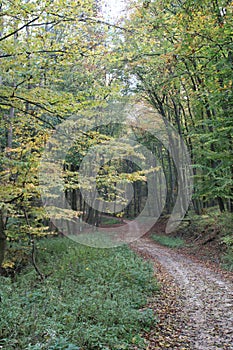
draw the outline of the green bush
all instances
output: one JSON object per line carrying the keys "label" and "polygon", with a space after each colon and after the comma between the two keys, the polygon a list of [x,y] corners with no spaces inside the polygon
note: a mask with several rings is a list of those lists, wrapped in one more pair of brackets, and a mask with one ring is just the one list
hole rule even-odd
{"label": "green bush", "polygon": [[229,248],[227,252],[228,253],[225,253],[222,259],[222,265],[226,270],[233,271],[233,249],[231,248]]}
{"label": "green bush", "polygon": [[223,237],[222,238],[222,242],[225,244],[226,248],[226,253],[223,255],[222,260],[222,266],[226,269],[230,271],[233,271],[233,241],[232,226],[233,220],[232,214],[228,213],[224,213],[222,216],[221,225],[221,229]]}
{"label": "green bush", "polygon": [[176,237],[172,237],[163,235],[159,235],[155,234],[153,236],[152,234],[152,239],[158,243],[165,246],[172,248],[178,248],[184,246],[184,242],[185,243],[183,239]]}
{"label": "green bush", "polygon": [[140,349],[147,348],[140,336],[143,329],[148,329],[156,322],[152,310],[140,310],[147,302],[147,298],[159,289],[154,281],[152,265],[137,256],[125,246],[112,249],[96,249],[80,245],[66,238],[52,238],[39,241],[37,263],[44,274],[49,274],[49,277],[42,282],[37,279],[34,268],[28,267],[13,280],[1,277],[0,330],[0,347],[5,350],[20,349],[77,349],[133,349],[135,342],[140,345]]}

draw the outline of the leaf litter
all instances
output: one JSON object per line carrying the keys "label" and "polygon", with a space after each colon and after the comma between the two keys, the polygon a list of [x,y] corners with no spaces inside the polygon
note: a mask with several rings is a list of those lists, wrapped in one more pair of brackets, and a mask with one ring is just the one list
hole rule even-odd
{"label": "leaf litter", "polygon": [[224,274],[219,270],[215,269],[210,266],[188,256],[166,247],[160,246],[147,237],[145,237],[131,244],[131,248],[146,259],[152,260],[154,264],[155,276],[161,288],[159,293],[155,295],[149,302],[149,307],[153,309],[158,321],[155,327],[143,335],[148,344],[147,350],[167,349],[192,350],[212,350],[216,349],[229,350],[233,349],[233,287],[230,275]]}

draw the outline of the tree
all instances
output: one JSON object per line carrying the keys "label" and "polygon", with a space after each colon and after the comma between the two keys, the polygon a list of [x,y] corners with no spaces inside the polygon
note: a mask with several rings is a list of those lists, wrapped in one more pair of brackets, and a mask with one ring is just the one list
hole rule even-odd
{"label": "tree", "polygon": [[1,139],[0,172],[1,189],[0,194],[0,239],[5,240],[6,236],[13,235],[18,237],[20,233],[36,234],[41,233],[46,215],[41,207],[40,194],[38,188],[38,167],[44,147],[48,138],[59,123],[74,114],[79,114],[83,111],[89,109],[89,118],[94,118],[92,110],[105,103],[107,99],[118,92],[117,84],[112,82],[111,87],[106,84],[106,70],[104,56],[107,52],[105,31],[110,26],[98,17],[95,1],[82,1],[78,3],[72,0],[66,1],[61,0],[32,2],[15,0],[10,2],[2,0],[1,7],[0,38],[1,79],[0,84],[0,126],[2,133]]}
{"label": "tree", "polygon": [[[198,213],[204,205],[212,205],[214,200],[218,202],[220,210],[224,211],[226,207],[232,211],[232,168],[230,162],[232,153],[232,39],[230,34],[232,26],[232,8],[229,1],[213,2],[207,0],[200,3],[192,0],[184,2],[176,1],[159,1],[147,3],[147,6],[139,1],[136,9],[132,14],[128,24],[133,34],[126,33],[122,49],[125,54],[124,63],[129,75],[134,75],[137,83],[137,91],[145,97],[160,114],[163,119],[167,120],[175,126],[179,134],[183,136],[189,149],[193,161],[195,176],[195,193],[193,203]],[[174,177],[169,169],[170,177]]]}

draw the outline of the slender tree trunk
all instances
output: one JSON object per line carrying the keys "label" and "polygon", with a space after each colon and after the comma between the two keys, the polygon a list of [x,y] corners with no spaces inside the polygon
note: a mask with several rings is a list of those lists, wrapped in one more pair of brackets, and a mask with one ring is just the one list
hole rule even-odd
{"label": "slender tree trunk", "polygon": [[7,135],[7,146],[8,148],[12,148],[13,134],[13,130],[12,121],[14,117],[14,109],[12,106],[10,109],[8,122],[9,124]]}
{"label": "slender tree trunk", "polygon": [[220,211],[223,212],[225,211],[225,207],[223,199],[220,197],[217,198]]}
{"label": "slender tree trunk", "polygon": [[233,201],[231,198],[230,200],[229,203],[230,201],[229,206],[229,212],[232,213],[233,213]]}
{"label": "slender tree trunk", "polygon": [[5,254],[6,244],[6,236],[4,232],[5,230],[5,226],[4,222],[3,215],[2,211],[0,211],[0,269],[3,262]]}
{"label": "slender tree trunk", "polygon": [[[5,230],[5,226],[3,217],[3,213],[1,209],[0,212],[0,273],[1,271],[1,267],[4,260],[6,245],[6,237],[4,232]],[[1,14],[2,10],[3,5],[1,1],[0,6],[0,12]],[[1,20],[0,25],[3,29],[4,24],[2,19]],[[2,76],[0,76],[0,85],[2,85]],[[0,30],[0,39],[2,36],[2,30]]]}

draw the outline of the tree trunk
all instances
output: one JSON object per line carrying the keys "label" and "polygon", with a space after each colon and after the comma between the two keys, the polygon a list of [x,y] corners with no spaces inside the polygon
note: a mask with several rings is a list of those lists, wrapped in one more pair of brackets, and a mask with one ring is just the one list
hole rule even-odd
{"label": "tree trunk", "polygon": [[0,269],[3,262],[5,253],[6,245],[6,237],[4,231],[5,226],[4,223],[3,218],[1,212],[0,215]]}
{"label": "tree trunk", "polygon": [[223,212],[225,211],[225,208],[223,200],[221,197],[219,197],[217,198],[218,202],[220,211]]}

